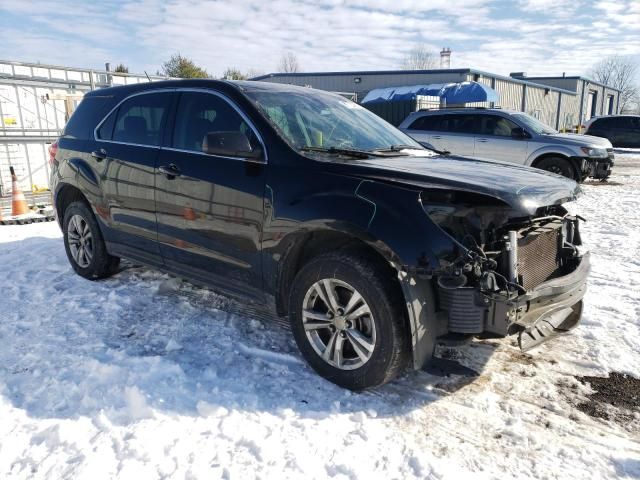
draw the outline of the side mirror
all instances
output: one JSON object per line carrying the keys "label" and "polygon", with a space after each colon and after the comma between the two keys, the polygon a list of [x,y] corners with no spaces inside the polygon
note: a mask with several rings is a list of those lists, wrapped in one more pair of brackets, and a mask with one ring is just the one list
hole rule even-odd
{"label": "side mirror", "polygon": [[531,138],[530,137],[530,135],[521,127],[516,127],[511,130],[511,134],[512,138],[521,139]]}
{"label": "side mirror", "polygon": [[206,134],[202,143],[202,151],[212,155],[238,157],[254,159],[258,159],[262,157],[262,150],[259,148],[252,147],[248,137],[244,133],[236,131],[223,131],[219,132],[211,132]]}

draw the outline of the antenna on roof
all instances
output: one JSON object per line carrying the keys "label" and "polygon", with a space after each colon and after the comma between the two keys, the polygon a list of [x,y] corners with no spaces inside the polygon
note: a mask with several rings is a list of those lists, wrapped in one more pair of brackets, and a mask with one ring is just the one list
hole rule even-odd
{"label": "antenna on roof", "polygon": [[153,82],[152,81],[150,77],[146,71],[144,71],[145,74],[149,82]]}

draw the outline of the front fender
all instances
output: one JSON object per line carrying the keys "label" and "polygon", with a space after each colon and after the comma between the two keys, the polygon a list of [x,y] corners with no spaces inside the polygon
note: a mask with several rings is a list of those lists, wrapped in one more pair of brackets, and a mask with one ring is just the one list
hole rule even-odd
{"label": "front fender", "polygon": [[535,161],[540,157],[544,155],[554,155],[569,158],[577,156],[578,152],[575,150],[568,147],[557,145],[551,146],[543,146],[538,148],[531,152],[526,160],[525,166],[532,166]]}
{"label": "front fender", "polygon": [[379,250],[385,251],[398,272],[398,277],[404,296],[411,333],[413,352],[413,366],[417,369],[422,367],[432,356],[438,336],[446,333],[446,320],[437,315],[435,295],[431,280],[431,274],[448,262],[462,254],[461,246],[436,225],[423,210],[419,195],[421,191],[381,182],[365,181],[360,186],[358,194],[375,206],[375,212],[367,231],[371,237],[379,239]]}

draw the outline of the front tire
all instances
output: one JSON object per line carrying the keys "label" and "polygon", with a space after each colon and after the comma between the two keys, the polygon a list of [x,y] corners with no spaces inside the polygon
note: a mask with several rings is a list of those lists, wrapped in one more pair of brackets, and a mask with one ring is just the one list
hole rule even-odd
{"label": "front tire", "polygon": [[571,179],[577,181],[581,180],[580,179],[570,161],[564,158],[558,157],[545,157],[536,164],[536,167]]}
{"label": "front tire", "polygon": [[72,203],[65,209],[63,221],[64,244],[67,256],[72,267],[76,273],[85,278],[93,280],[109,277],[117,271],[120,259],[107,253],[106,246],[98,224],[92,212],[86,203],[78,201]]}
{"label": "front tire", "polygon": [[296,342],[303,356],[315,371],[328,380],[342,387],[354,390],[360,390],[381,385],[396,377],[407,365],[410,351],[401,294],[392,282],[393,278],[377,267],[374,259],[344,252],[337,252],[319,256],[305,265],[295,277],[289,300],[289,317]]}

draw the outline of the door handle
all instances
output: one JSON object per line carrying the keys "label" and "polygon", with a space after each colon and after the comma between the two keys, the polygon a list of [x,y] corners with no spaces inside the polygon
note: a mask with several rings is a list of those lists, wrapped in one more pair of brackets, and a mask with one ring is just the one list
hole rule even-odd
{"label": "door handle", "polygon": [[100,162],[106,158],[107,156],[107,152],[102,147],[101,149],[91,152],[91,156],[95,158],[97,160],[96,161]]}
{"label": "door handle", "polygon": [[168,164],[170,165],[161,166],[157,169],[168,178],[167,179],[171,180],[181,175],[181,170],[174,164]]}
{"label": "door handle", "polygon": [[435,135],[431,138],[436,139],[440,139],[443,138],[439,135]]}
{"label": "door handle", "polygon": [[489,141],[488,140],[483,138],[478,139],[476,140],[481,143],[485,143]]}

